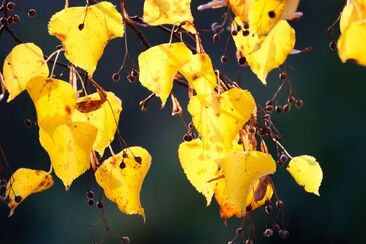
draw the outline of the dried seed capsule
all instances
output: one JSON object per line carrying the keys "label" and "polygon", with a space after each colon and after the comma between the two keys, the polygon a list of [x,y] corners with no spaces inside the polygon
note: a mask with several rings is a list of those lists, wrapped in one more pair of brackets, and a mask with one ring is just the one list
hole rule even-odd
{"label": "dried seed capsule", "polygon": [[221,63],[225,64],[225,62],[226,64],[228,59],[226,55],[222,55],[221,58]]}
{"label": "dried seed capsule", "polygon": [[263,237],[270,238],[273,234],[273,230],[271,229],[266,229],[263,234],[265,236]]}
{"label": "dried seed capsule", "polygon": [[86,195],[88,199],[89,198],[93,198],[94,196],[94,192],[92,191],[87,191]]}
{"label": "dried seed capsule", "polygon": [[29,17],[33,17],[36,16],[36,10],[34,9],[29,9],[28,11],[28,15]]}
{"label": "dried seed capsule", "polygon": [[213,36],[213,42],[217,43],[218,42],[219,42],[221,38],[219,33],[215,33]]}
{"label": "dried seed capsule", "polygon": [[119,73],[115,73],[112,75],[112,79],[115,81],[116,81],[120,80],[120,74]]}

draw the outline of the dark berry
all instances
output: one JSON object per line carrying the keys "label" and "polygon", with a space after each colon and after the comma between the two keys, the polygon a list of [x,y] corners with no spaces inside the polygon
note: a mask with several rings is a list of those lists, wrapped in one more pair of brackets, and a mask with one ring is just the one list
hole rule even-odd
{"label": "dark berry", "polygon": [[142,163],[142,158],[139,156],[135,156],[134,158],[137,163],[140,164]]}
{"label": "dark berry", "polygon": [[22,197],[20,196],[15,196],[14,200],[16,203],[20,203],[22,201]]}
{"label": "dark berry", "polygon": [[191,121],[188,125],[189,128],[192,129],[194,128],[194,126],[192,122]]}
{"label": "dark berry", "polygon": [[221,25],[216,22],[213,22],[211,26],[211,30],[216,33],[220,32],[221,28]]}
{"label": "dark berry", "polygon": [[246,60],[247,59],[243,56],[241,56],[238,60],[239,65],[243,66],[244,64],[245,66]]}
{"label": "dark berry", "polygon": [[280,228],[281,227],[277,224],[274,224],[273,227],[274,232],[279,232]]}
{"label": "dark berry", "polygon": [[248,36],[250,34],[249,30],[243,30],[242,32],[243,36]]}
{"label": "dark berry", "polygon": [[264,117],[265,120],[269,120],[270,122],[271,118],[270,114],[265,114]]}
{"label": "dark berry", "polygon": [[88,198],[88,204],[89,206],[93,206],[94,204],[94,199],[90,198],[89,200]]}
{"label": "dark berry", "polygon": [[122,161],[119,166],[121,169],[124,169],[126,166],[125,162],[123,161]]}
{"label": "dark berry", "polygon": [[187,142],[194,140],[193,139],[192,135],[190,134],[186,134],[183,136],[183,140]]}
{"label": "dark berry", "polygon": [[332,41],[331,41],[329,45],[329,48],[333,51],[337,49],[337,45],[336,42]]}
{"label": "dark berry", "polygon": [[225,64],[226,62],[227,64],[228,59],[226,55],[222,55],[221,58],[221,63]]}
{"label": "dark berry", "polygon": [[215,33],[213,36],[213,42],[217,43],[218,42],[219,42],[221,38],[219,33]]}
{"label": "dark berry", "polygon": [[231,34],[234,36],[236,36],[238,34],[237,30],[232,30]]}
{"label": "dark berry", "polygon": [[9,16],[7,19],[7,23],[11,24],[15,23],[14,22],[13,16]]}
{"label": "dark berry", "polygon": [[126,236],[121,238],[122,244],[129,244],[130,242],[130,241],[129,237]]}
{"label": "dark berry", "polygon": [[277,113],[281,113],[283,109],[282,110],[282,106],[278,105],[275,106],[275,110]]}
{"label": "dark berry", "polygon": [[36,10],[34,9],[29,9],[28,11],[28,15],[29,17],[33,17],[36,16]]}
{"label": "dark berry", "polygon": [[78,25],[78,28],[80,31],[83,30],[84,26],[84,23],[82,23]]}
{"label": "dark berry", "polygon": [[285,112],[289,112],[291,107],[290,108],[290,104],[285,104],[283,107],[283,111]]}
{"label": "dark berry", "polygon": [[273,106],[272,105],[268,105],[265,107],[265,111],[268,113],[271,113],[273,110]]}
{"label": "dark berry", "polygon": [[32,121],[29,119],[25,119],[24,122],[25,126],[29,128],[30,127],[32,126]]}
{"label": "dark berry", "polygon": [[14,24],[18,24],[20,21],[20,16],[16,14],[12,16],[12,17]]}
{"label": "dark berry", "polygon": [[263,237],[270,238],[273,234],[273,230],[271,229],[266,229],[263,234],[265,236]]}
{"label": "dark berry", "polygon": [[250,239],[249,239],[245,241],[245,244],[253,244],[254,242]]}
{"label": "dark berry", "polygon": [[86,195],[88,199],[89,198],[93,198],[94,196],[94,192],[92,191],[87,191]]}
{"label": "dark berry", "polygon": [[59,50],[63,48],[64,47],[60,44],[56,46],[56,49]]}
{"label": "dark berry", "polygon": [[131,75],[135,77],[137,77],[139,73],[138,72],[136,69],[132,69],[131,71]]}
{"label": "dark berry", "polygon": [[288,101],[289,104],[295,104],[296,100],[297,99],[293,96],[290,96],[287,101]]}
{"label": "dark berry", "polygon": [[104,203],[100,200],[98,202],[97,200],[96,206],[101,209],[102,208],[104,207]]}
{"label": "dark berry", "polygon": [[245,30],[246,29],[249,29],[249,23],[248,22],[244,22],[243,26]]}
{"label": "dark berry", "polygon": [[128,81],[131,83],[135,81],[136,79],[136,77],[135,77],[130,74],[127,76]]}
{"label": "dark berry", "polygon": [[236,229],[236,233],[237,235],[241,235],[243,233],[244,229],[241,227],[240,227]]}
{"label": "dark berry", "polygon": [[282,168],[284,165],[285,164],[281,161],[279,160],[277,161],[278,167]]}
{"label": "dark berry", "polygon": [[5,25],[7,24],[7,19],[5,17],[1,17],[0,20],[0,24]]}
{"label": "dark berry", "polygon": [[280,161],[283,163],[286,163],[288,159],[288,156],[284,154],[283,153],[280,157]]}
{"label": "dark berry", "polygon": [[272,10],[268,12],[268,16],[271,18],[275,18],[276,16],[276,15],[275,11]]}
{"label": "dark berry", "polygon": [[8,4],[6,6],[8,10],[14,10],[16,6],[17,5],[13,2],[8,2]]}
{"label": "dark berry", "polygon": [[285,239],[289,237],[289,232],[286,230],[281,229],[281,230],[278,231],[278,236],[283,239]]}
{"label": "dark berry", "polygon": [[112,75],[112,79],[115,81],[116,81],[120,80],[120,74],[119,73],[115,73]]}
{"label": "dark berry", "polygon": [[253,134],[255,133],[255,129],[252,127],[250,127],[249,130],[250,133]]}
{"label": "dark berry", "polygon": [[273,101],[272,100],[268,100],[266,103],[266,106],[271,105],[273,105]]}
{"label": "dark berry", "polygon": [[303,106],[303,101],[301,99],[297,99],[299,100],[296,100],[296,104],[295,104],[297,108],[302,108]]}
{"label": "dark berry", "polygon": [[276,206],[278,209],[282,209],[284,205],[283,201],[279,200],[276,201]]}
{"label": "dark berry", "polygon": [[267,214],[271,214],[273,209],[271,205],[267,205],[266,207],[265,205],[265,211]]}
{"label": "dark berry", "polygon": [[279,78],[282,80],[286,80],[287,78],[287,74],[285,72],[281,72],[279,75]]}

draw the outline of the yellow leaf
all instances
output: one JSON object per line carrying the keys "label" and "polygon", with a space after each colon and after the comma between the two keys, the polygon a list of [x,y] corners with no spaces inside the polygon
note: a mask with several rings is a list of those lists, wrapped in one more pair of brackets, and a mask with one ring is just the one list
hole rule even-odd
{"label": "yellow leaf", "polygon": [[282,19],[286,19],[290,20],[293,19],[294,15],[296,12],[300,2],[300,0],[288,0],[286,5],[282,13]]}
{"label": "yellow leaf", "polygon": [[[193,17],[191,13],[190,4],[191,0],[145,0],[144,5],[143,17],[144,21],[150,25],[155,26],[165,24],[169,24],[178,26],[186,22],[193,23]],[[188,24],[187,30],[194,33],[194,27]]]}
{"label": "yellow leaf", "polygon": [[71,85],[64,81],[56,79],[38,76],[30,80],[27,85],[27,90],[36,108],[38,124],[39,126],[43,126],[43,120],[51,121],[53,117],[57,117],[57,119],[63,118],[64,121],[68,121],[71,119],[71,115],[74,110],[76,101],[76,94]]}
{"label": "yellow leaf", "polygon": [[48,76],[49,72],[48,67],[43,57],[43,52],[39,47],[32,43],[26,43],[24,44],[20,44],[13,48],[6,58],[4,62],[3,68],[4,78],[5,84],[9,92],[8,103],[12,100],[24,90],[26,89],[27,82],[31,79],[36,76]]}
{"label": "yellow leaf", "polygon": [[97,128],[85,122],[66,122],[61,118],[54,117],[51,119],[44,120],[42,126],[40,126],[40,142],[50,156],[51,163],[56,175],[62,180],[66,190],[68,190],[72,182],[90,168],[90,156],[97,133]]}
{"label": "yellow leaf", "polygon": [[267,75],[271,70],[280,66],[286,59],[288,55],[293,49],[295,45],[295,31],[285,20],[281,20],[271,31],[265,38],[261,45],[257,36],[252,36],[250,35],[244,36],[242,32],[238,32],[237,36],[233,36],[237,49],[244,55],[251,69],[264,84],[266,84],[266,79]]}
{"label": "yellow leaf", "polygon": [[42,170],[36,170],[25,168],[20,168],[14,172],[9,181],[6,188],[6,196],[9,200],[8,205],[10,209],[10,217],[14,212],[15,208],[31,194],[43,191],[51,187],[54,183],[52,177],[49,173]]}
{"label": "yellow leaf", "polygon": [[194,89],[198,95],[202,95],[209,94],[213,91],[216,86],[217,81],[216,77],[211,61],[210,57],[206,54],[196,54],[192,56],[191,60],[182,67],[179,71],[191,84]]}
{"label": "yellow leaf", "polygon": [[289,172],[299,185],[303,187],[305,191],[315,194],[319,196],[319,188],[321,184],[323,176],[322,170],[319,164],[314,157],[306,155],[303,155],[292,158],[287,168]]}
{"label": "yellow leaf", "polygon": [[103,189],[107,198],[116,203],[121,212],[128,214],[139,214],[145,218],[145,214],[140,202],[140,193],[143,181],[151,165],[151,155],[143,148],[135,146],[124,149],[123,151],[105,160],[95,173],[95,175],[97,182]]}
{"label": "yellow leaf", "polygon": [[[233,216],[238,217],[244,217],[248,211],[253,211],[258,208],[264,205],[267,200],[271,199],[273,192],[273,187],[269,184],[265,185],[261,184],[261,179],[268,177],[265,176],[255,182],[253,187],[249,191],[248,195],[245,202],[246,207],[244,212],[241,211],[239,207],[231,205],[226,201],[224,197],[225,183],[225,179],[218,180],[217,185],[215,189],[215,197],[220,207],[220,214],[221,218],[226,219],[233,217]],[[256,199],[255,196],[258,191],[262,191],[265,190],[262,199]]]}
{"label": "yellow leaf", "polygon": [[267,35],[272,29],[281,19],[284,11],[289,0],[251,0],[249,4],[249,10],[248,17],[250,28],[252,33],[255,33],[259,37]]}
{"label": "yellow leaf", "polygon": [[253,112],[255,106],[255,102],[250,92],[239,88],[234,88],[225,92],[220,95],[216,94],[200,96],[193,96],[190,101],[188,107],[188,111],[192,116],[194,125],[199,133],[204,143],[204,150],[216,151],[218,154],[228,152],[232,147],[232,143],[241,128],[250,117]]}
{"label": "yellow leaf", "polygon": [[181,67],[191,59],[192,53],[184,43],[179,42],[177,43],[167,44],[163,44],[152,47],[145,51],[140,54],[138,58],[140,72],[139,79],[142,85],[154,93],[161,99],[163,108],[164,106],[173,86],[173,81],[176,74]]}
{"label": "yellow leaf", "polygon": [[[87,122],[95,126],[98,130],[97,136],[93,146],[93,149],[97,151],[102,157],[105,149],[113,140],[118,125],[120,114],[122,110],[122,102],[115,94],[111,92],[107,92],[107,101],[102,104],[100,108],[94,111],[86,113],[83,113],[77,110],[74,111],[72,115],[72,120],[75,121]],[[100,99],[99,94],[95,93],[88,96],[80,98],[76,101],[79,102],[92,101]]]}
{"label": "yellow leaf", "polygon": [[341,33],[343,33],[347,26],[351,23],[355,21],[357,21],[358,18],[356,10],[352,2],[346,4],[341,14],[340,21],[340,29]]}
{"label": "yellow leaf", "polygon": [[214,191],[217,181],[212,179],[218,178],[218,165],[210,158],[205,150],[204,150],[202,142],[200,139],[195,139],[189,142],[185,142],[180,145],[178,152],[181,165],[187,177],[191,184],[195,187],[198,192],[202,193],[206,197],[207,205],[211,205],[210,204]]}
{"label": "yellow leaf", "polygon": [[124,29],[122,17],[120,14],[110,2],[103,1],[86,7],[71,7],[62,10],[53,15],[49,23],[48,27],[50,35],[56,36],[62,43],[65,49],[65,55],[68,60],[75,65],[87,71],[89,76],[92,76],[96,68],[97,63],[103,53],[105,47],[108,42],[109,41],[117,37],[122,37],[124,34]]}
{"label": "yellow leaf", "polygon": [[251,2],[247,0],[228,0],[228,4],[231,10],[234,12],[235,16],[239,17],[241,20],[242,21],[248,21],[249,2]]}
{"label": "yellow leaf", "polygon": [[364,20],[361,21],[353,22],[348,25],[343,32],[338,41],[338,52],[342,62],[346,62],[348,60],[354,60],[361,65],[366,66],[366,50],[364,41],[362,41],[366,39],[366,24]]}
{"label": "yellow leaf", "polygon": [[254,185],[261,177],[272,174],[276,171],[276,164],[271,155],[257,151],[247,151],[245,152],[233,153],[221,160],[221,164],[225,179],[225,186],[223,192],[222,201],[220,205],[229,206],[233,209],[240,209],[240,216],[245,215],[246,211],[246,202],[248,198],[250,190],[254,187]]}

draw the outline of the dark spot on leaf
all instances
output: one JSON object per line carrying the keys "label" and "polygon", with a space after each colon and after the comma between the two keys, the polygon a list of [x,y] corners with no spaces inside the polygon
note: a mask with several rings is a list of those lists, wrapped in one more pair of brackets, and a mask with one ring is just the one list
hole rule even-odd
{"label": "dark spot on leaf", "polygon": [[275,19],[276,15],[275,11],[272,10],[268,12],[268,16],[273,19],[274,17]]}

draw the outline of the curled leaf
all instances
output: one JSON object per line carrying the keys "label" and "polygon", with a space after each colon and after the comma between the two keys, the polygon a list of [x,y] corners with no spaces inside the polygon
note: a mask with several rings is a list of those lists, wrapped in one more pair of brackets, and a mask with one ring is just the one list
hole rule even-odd
{"label": "curled leaf", "polygon": [[14,172],[9,181],[6,188],[6,198],[7,196],[9,201],[8,205],[10,209],[10,217],[14,212],[15,208],[30,195],[34,193],[41,192],[51,187],[54,182],[51,175],[49,173],[42,170],[36,170],[25,168],[20,168]]}
{"label": "curled leaf", "polygon": [[124,34],[124,28],[122,16],[110,2],[102,1],[102,2],[84,7],[71,7],[62,10],[53,15],[48,25],[50,35],[56,36],[62,43],[65,49],[65,57],[72,63],[88,72],[88,76],[92,76],[96,68],[97,63],[103,53],[105,47],[108,42],[109,41],[117,37],[122,37]]}
{"label": "curled leaf", "polygon": [[[116,132],[119,121],[120,114],[122,110],[122,102],[115,94],[111,92],[107,92],[107,101],[100,105],[100,107],[93,111],[85,113],[75,110],[72,115],[72,120],[77,121],[86,122],[96,127],[98,131],[93,147],[101,156],[104,154],[104,150],[112,141]],[[88,96],[77,99],[77,103],[86,103],[93,104],[93,101],[99,101],[99,93],[95,93]]]}
{"label": "curled leaf", "polygon": [[290,162],[287,168],[288,171],[299,185],[303,187],[305,191],[315,194],[319,196],[319,188],[321,184],[323,176],[322,170],[319,164],[314,157],[306,155],[300,155],[302,156],[293,157]]}
{"label": "curled leaf", "polygon": [[39,47],[32,43],[26,43],[15,46],[5,59],[3,67],[4,78],[4,82],[9,93],[8,102],[12,100],[24,90],[26,90],[27,82],[34,77],[39,76],[43,76],[47,77],[49,73],[48,67],[44,59],[42,50]]}
{"label": "curled leaf", "polygon": [[105,160],[95,173],[95,176],[98,184],[102,187],[107,198],[116,203],[121,212],[128,214],[140,214],[145,220],[145,213],[140,202],[140,193],[143,181],[151,165],[151,155],[143,148],[135,146],[124,149],[123,151]]}

